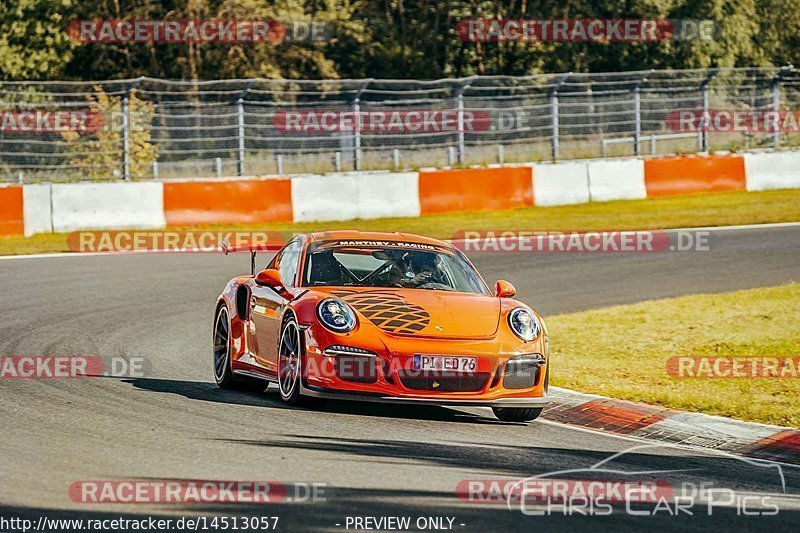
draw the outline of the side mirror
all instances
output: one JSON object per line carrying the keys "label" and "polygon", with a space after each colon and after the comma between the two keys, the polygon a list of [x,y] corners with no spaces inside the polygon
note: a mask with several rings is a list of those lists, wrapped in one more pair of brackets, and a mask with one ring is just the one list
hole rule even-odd
{"label": "side mirror", "polygon": [[266,269],[259,272],[255,277],[255,282],[257,285],[270,287],[274,289],[283,288],[284,286],[279,271],[275,269]]}
{"label": "side mirror", "polygon": [[510,282],[503,280],[498,280],[496,283],[496,296],[503,298],[508,297],[512,297],[516,294],[516,290],[514,286]]}
{"label": "side mirror", "polygon": [[270,288],[287,300],[291,300],[295,297],[286,288],[281,278],[279,271],[275,269],[265,269],[256,274],[255,279],[255,283],[260,286],[265,286]]}

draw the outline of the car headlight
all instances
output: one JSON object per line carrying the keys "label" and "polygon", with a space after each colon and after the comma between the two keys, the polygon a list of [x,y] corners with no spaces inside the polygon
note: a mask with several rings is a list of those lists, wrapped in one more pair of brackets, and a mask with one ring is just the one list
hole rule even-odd
{"label": "car headlight", "polygon": [[541,329],[537,319],[533,313],[527,309],[520,307],[514,309],[509,313],[508,318],[509,326],[514,333],[524,341],[531,341],[535,339],[539,336]]}
{"label": "car headlight", "polygon": [[323,325],[329,329],[339,333],[345,333],[351,331],[356,326],[356,317],[354,311],[345,303],[335,298],[325,298],[317,305],[317,315]]}

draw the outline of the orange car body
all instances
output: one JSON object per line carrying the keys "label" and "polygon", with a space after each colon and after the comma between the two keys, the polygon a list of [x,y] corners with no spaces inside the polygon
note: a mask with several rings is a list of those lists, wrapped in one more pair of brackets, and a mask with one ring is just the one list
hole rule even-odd
{"label": "orange car body", "polygon": [[[279,372],[278,349],[282,326],[289,316],[295,318],[301,332],[303,349],[301,391],[304,396],[340,399],[502,407],[540,407],[546,404],[549,372],[548,334],[542,318],[518,300],[490,290],[475,271],[486,291],[482,294],[464,292],[393,287],[309,286],[303,283],[309,246],[352,243],[355,247],[374,242],[407,247],[430,247],[467,258],[450,243],[408,234],[334,231],[297,236],[270,261],[267,268],[291,273],[292,279],[281,280],[279,285],[266,286],[258,283],[257,276],[239,276],[229,282],[217,302],[217,309],[226,308],[230,318],[230,364],[234,374],[276,382]],[[354,310],[357,320],[351,332],[339,333],[326,327],[319,318],[317,308],[320,301],[330,297],[341,299]],[[536,338],[526,341],[513,332],[508,319],[509,311],[521,307],[530,310],[539,322],[541,331]],[[522,356],[536,357],[538,362],[529,382],[506,380],[505,371],[509,359]],[[427,354],[441,356],[440,361],[474,362],[474,366],[466,369],[419,370],[419,359]],[[498,282],[498,290],[512,289],[508,282]],[[294,270],[283,261],[296,261]]]}

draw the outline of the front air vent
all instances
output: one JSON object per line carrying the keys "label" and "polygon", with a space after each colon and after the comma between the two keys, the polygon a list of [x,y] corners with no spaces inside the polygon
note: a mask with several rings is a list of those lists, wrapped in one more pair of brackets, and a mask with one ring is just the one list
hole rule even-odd
{"label": "front air vent", "polygon": [[462,373],[431,371],[404,370],[398,371],[399,377],[403,385],[409,389],[430,391],[449,392],[474,392],[482,390],[489,380],[490,373]]}
{"label": "front air vent", "polygon": [[374,356],[378,355],[371,351],[365,349],[343,345],[332,345],[323,350],[323,354],[330,356],[351,355],[358,354],[356,355]]}
{"label": "front air vent", "polygon": [[506,362],[503,383],[504,388],[509,389],[525,389],[534,387],[538,380],[539,376],[540,367],[544,364],[545,360],[541,354],[531,354],[512,358]]}

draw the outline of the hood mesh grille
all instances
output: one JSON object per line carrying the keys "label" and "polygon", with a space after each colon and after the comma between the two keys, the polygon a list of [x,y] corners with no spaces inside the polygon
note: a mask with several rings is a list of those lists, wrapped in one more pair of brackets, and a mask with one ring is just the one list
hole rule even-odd
{"label": "hood mesh grille", "polygon": [[390,333],[407,334],[415,334],[426,328],[430,322],[430,316],[424,308],[406,301],[402,296],[391,292],[375,291],[358,292],[354,291],[338,291],[333,293],[355,308],[379,328]]}

